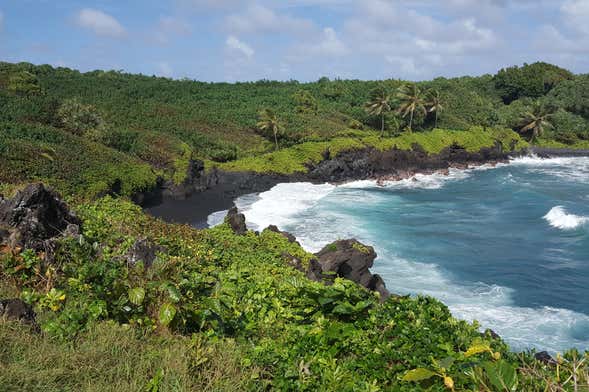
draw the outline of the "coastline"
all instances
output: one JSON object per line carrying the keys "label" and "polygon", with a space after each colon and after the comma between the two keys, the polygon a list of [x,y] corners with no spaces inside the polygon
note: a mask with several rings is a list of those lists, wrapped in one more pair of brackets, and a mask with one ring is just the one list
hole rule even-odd
{"label": "coastline", "polygon": [[338,185],[358,180],[395,181],[406,179],[418,174],[448,173],[449,168],[467,169],[488,164],[506,163],[511,158],[528,154],[528,150],[518,151],[503,151],[499,142],[492,147],[473,153],[455,145],[448,147],[438,154],[429,155],[418,145],[414,145],[411,151],[395,149],[380,151],[370,148],[344,152],[334,157],[326,156],[324,160],[315,165],[309,165],[307,173],[298,173],[291,175],[268,174],[252,172],[228,172],[215,169],[206,172],[201,164],[199,170],[193,170],[189,179],[181,186],[170,187],[165,184],[157,190],[140,195],[134,199],[149,214],[168,222],[188,224],[196,228],[206,228],[208,215],[233,207],[235,199],[244,195],[264,192],[281,183],[306,182],[316,184],[327,183]]}

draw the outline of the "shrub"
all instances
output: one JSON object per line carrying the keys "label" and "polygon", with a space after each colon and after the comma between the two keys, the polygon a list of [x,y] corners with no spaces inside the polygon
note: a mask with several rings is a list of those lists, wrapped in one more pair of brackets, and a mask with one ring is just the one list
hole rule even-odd
{"label": "shrub", "polygon": [[93,140],[98,140],[102,134],[105,125],[103,119],[94,106],[82,104],[79,100],[74,98],[65,100],[59,108],[58,111],[58,117],[63,128],[72,133],[79,136],[85,136]]}

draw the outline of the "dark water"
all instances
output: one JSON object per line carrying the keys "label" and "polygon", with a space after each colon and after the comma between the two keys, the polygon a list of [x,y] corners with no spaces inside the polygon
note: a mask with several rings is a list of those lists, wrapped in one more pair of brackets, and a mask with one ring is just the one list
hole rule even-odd
{"label": "dark water", "polygon": [[[237,203],[245,212],[249,223],[260,228],[273,223],[297,236],[305,247],[313,251],[338,238],[356,237],[374,246],[379,256],[373,269],[382,275],[392,292],[433,295],[449,305],[455,316],[480,322],[482,326],[494,329],[516,349],[535,347],[557,351],[573,346],[589,350],[589,218],[589,158],[563,158],[547,160],[524,158],[495,169],[453,172],[447,177],[439,175],[424,176],[380,187],[371,182],[357,182],[338,187],[330,185],[282,184],[258,196],[248,196],[238,199]],[[213,224],[221,214],[213,214],[208,220]]]}

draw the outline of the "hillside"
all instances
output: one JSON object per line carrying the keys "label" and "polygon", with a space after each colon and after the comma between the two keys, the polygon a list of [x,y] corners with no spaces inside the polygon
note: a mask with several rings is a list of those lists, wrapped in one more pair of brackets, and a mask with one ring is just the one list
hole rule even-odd
{"label": "hillside", "polygon": [[[365,103],[379,93],[394,95],[404,81],[320,80],[314,83],[260,81],[254,83],[216,84],[98,71],[83,74],[66,68],[0,63],[0,75],[0,263],[0,390],[13,391],[187,391],[192,390],[215,391],[571,391],[588,383],[587,355],[573,350],[553,358],[547,353],[513,353],[501,338],[483,326],[455,319],[445,305],[432,297],[406,297],[393,294],[387,299],[377,278],[364,285],[320,264],[342,252],[341,244],[332,243],[315,255],[306,251],[290,235],[272,227],[258,233],[244,228],[243,216],[235,215],[216,228],[200,230],[155,219],[129,200],[132,196],[158,188],[163,182],[180,185],[193,175],[196,163],[203,163],[205,171],[296,176],[330,159],[382,152],[394,161],[399,151],[418,158],[443,156],[444,164],[454,155],[472,157],[490,149],[501,157],[527,149],[530,134],[518,135],[522,116],[538,107],[550,107],[550,125],[534,144],[583,148],[589,140],[589,77],[541,63],[506,69],[495,75],[419,82],[419,89],[439,92],[444,110],[415,115],[414,122],[391,111],[382,116],[366,114]],[[259,130],[259,111],[272,108],[280,124],[278,135]],[[355,241],[343,241],[350,246],[345,250],[369,265],[375,256],[371,247]],[[51,190],[28,183],[44,182]]]}
{"label": "hillside", "polygon": [[[280,123],[279,142],[281,148],[302,145],[322,150],[336,136],[338,146],[358,147],[370,138],[369,144],[394,145],[390,138],[405,132],[409,119],[392,112],[385,114],[385,138],[382,142],[373,136],[379,135],[380,117],[367,114],[364,105],[376,89],[383,89],[395,100],[395,90],[405,82],[396,80],[370,81],[321,79],[313,83],[259,81],[250,83],[217,84],[99,71],[86,73],[43,65],[0,63],[0,152],[0,171],[1,191],[8,192],[20,183],[35,180],[46,181],[68,196],[93,196],[107,193],[114,188],[126,196],[155,186],[157,176],[181,183],[190,159],[201,159],[211,166],[226,162],[226,167],[240,167],[238,159],[251,159],[274,150],[272,135],[257,130],[258,113],[263,109],[273,109]],[[439,91],[443,109],[436,115],[416,112],[412,127],[417,133],[437,128],[465,131],[477,126],[487,129],[519,129],[522,116],[539,105],[552,108],[551,127],[545,127],[545,139],[540,144],[584,147],[589,137],[589,98],[585,97],[588,75],[574,75],[565,70],[542,63],[504,69],[496,75],[450,79],[441,78],[418,84],[422,91]],[[305,165],[304,160],[294,164]]]}

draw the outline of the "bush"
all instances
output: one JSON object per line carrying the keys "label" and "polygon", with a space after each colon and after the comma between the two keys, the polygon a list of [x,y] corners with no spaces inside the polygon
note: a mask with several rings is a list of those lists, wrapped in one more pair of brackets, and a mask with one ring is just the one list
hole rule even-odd
{"label": "bush", "polygon": [[105,126],[103,119],[94,106],[82,104],[79,100],[74,98],[65,100],[59,108],[57,114],[62,127],[69,132],[79,136],[85,136],[93,140],[98,140],[101,136]]}

